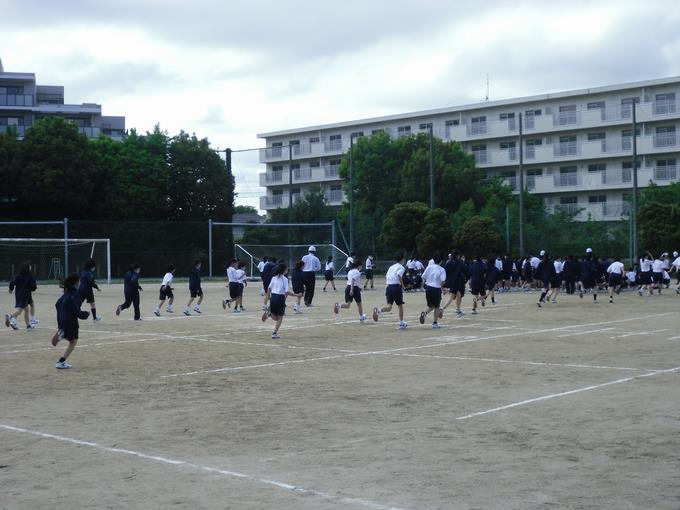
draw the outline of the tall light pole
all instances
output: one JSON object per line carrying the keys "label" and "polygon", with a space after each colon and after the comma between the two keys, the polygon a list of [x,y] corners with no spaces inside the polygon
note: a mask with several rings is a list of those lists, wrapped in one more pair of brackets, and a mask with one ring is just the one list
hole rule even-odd
{"label": "tall light pole", "polygon": [[525,249],[524,214],[524,181],[523,158],[523,136],[522,113],[520,112],[518,116],[519,138],[519,166],[518,170],[519,176],[519,244],[520,256],[524,256],[526,254]]}
{"label": "tall light pole", "polygon": [[354,197],[354,167],[353,148],[354,144],[353,141],[355,137],[355,133],[350,134],[350,178],[349,201],[349,250],[351,254],[354,249],[354,211],[353,207]]}
{"label": "tall light pole", "polygon": [[435,208],[434,183],[434,149],[433,124],[431,121],[428,125],[429,131],[429,167],[430,189],[430,208],[433,209]]}
{"label": "tall light pole", "polygon": [[632,249],[632,257],[631,263],[632,265],[638,251],[638,227],[637,223],[638,201],[638,180],[637,157],[637,139],[636,132],[637,128],[636,117],[636,102],[633,98],[632,103],[632,172],[633,193],[632,200],[632,209],[630,217],[630,221],[632,222],[632,237],[631,241]]}

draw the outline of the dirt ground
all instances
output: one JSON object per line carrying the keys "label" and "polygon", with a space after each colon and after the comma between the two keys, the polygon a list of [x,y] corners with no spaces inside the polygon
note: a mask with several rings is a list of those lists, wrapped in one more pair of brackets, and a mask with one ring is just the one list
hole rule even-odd
{"label": "dirt ground", "polygon": [[[591,297],[559,296],[558,303],[536,308],[536,293],[504,293],[473,317],[466,295],[462,320],[447,312],[437,332],[417,321],[425,293],[406,294],[407,330],[398,331],[396,313],[360,325],[355,308],[333,315],[332,304],[342,293],[322,293],[319,279],[314,305],[296,317],[290,305],[278,340],[271,340],[272,322],[261,323],[259,286],[247,287],[244,314],[221,310],[224,283],[206,283],[202,315],[182,316],[188,292],[184,284],[178,287],[174,315],[152,316],[158,284],[147,283],[142,298],[143,321],[134,323],[130,310],[115,318],[114,307],[123,299],[120,285],[106,286],[96,296],[102,322],[82,321],[80,345],[72,356],[72,370],[55,370],[54,364],[65,346],[50,347],[58,288],[42,286],[35,295],[40,323],[36,331],[0,329],[0,509],[74,508],[291,509],[680,509],[680,334],[678,326],[680,299],[672,290],[651,298],[624,292],[611,305],[603,295],[595,306]],[[384,301],[383,282],[377,281],[376,291],[363,293],[367,312]],[[14,301],[5,293],[3,313]]]}

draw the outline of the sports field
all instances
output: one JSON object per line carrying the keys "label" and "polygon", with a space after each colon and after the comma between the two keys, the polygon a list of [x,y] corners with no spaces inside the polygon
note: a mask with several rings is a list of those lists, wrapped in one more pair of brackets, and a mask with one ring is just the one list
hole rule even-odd
{"label": "sports field", "polygon": [[[437,332],[417,321],[425,293],[406,294],[408,329],[398,332],[396,314],[387,314],[378,322],[358,323],[355,307],[335,317],[330,309],[341,293],[322,293],[318,279],[315,306],[296,317],[290,305],[278,340],[271,341],[272,322],[261,323],[258,285],[247,286],[243,314],[222,311],[223,283],[206,283],[202,316],[181,314],[188,292],[178,284],[173,316],[153,317],[158,285],[146,283],[142,299],[143,322],[133,322],[130,309],[116,319],[113,308],[122,300],[122,287],[114,284],[95,296],[102,322],[82,321],[80,344],[70,359],[72,370],[53,368],[65,346],[50,347],[58,288],[42,286],[35,295],[40,328],[34,331],[0,329],[0,509],[90,508],[267,509],[521,509],[546,508],[680,509],[680,298],[672,290],[649,298],[629,292],[592,306],[590,297],[564,296],[538,310],[535,293],[500,293],[497,306],[488,304],[477,316],[470,316],[470,298],[464,299],[465,319],[447,312]],[[384,301],[382,281],[376,291],[363,293],[368,312]],[[3,314],[14,299],[5,293]]]}

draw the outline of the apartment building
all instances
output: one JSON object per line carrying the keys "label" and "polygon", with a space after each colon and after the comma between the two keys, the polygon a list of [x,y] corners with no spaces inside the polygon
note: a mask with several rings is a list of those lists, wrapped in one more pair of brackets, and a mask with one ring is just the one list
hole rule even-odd
{"label": "apartment building", "polygon": [[5,133],[9,128],[15,129],[21,139],[24,135],[27,129],[31,127],[35,121],[48,116],[60,116],[75,124],[81,132],[92,138],[97,138],[101,133],[119,140],[125,132],[125,116],[102,116],[102,105],[90,103],[77,104],[64,104],[64,86],[37,85],[35,73],[11,72],[5,72],[0,59],[0,132]]}
{"label": "apartment building", "polygon": [[[632,112],[635,103],[638,178],[641,188],[650,184],[667,185],[678,180],[677,161],[680,155],[677,133],[680,116],[680,76],[482,103],[264,133],[257,136],[266,140],[266,147],[260,151],[260,160],[267,168],[260,176],[260,185],[267,188],[259,206],[264,210],[288,206],[289,168],[292,172],[293,201],[300,198],[312,186],[323,186],[329,205],[341,205],[344,199],[338,167],[343,154],[348,151],[351,137],[368,136],[383,130],[395,138],[428,131],[431,123],[435,137],[460,142],[464,150],[474,154],[478,167],[489,176],[499,176],[517,191],[518,179],[520,113],[522,120],[525,184],[529,191],[542,197],[549,211],[565,210],[579,213],[576,219],[617,220],[627,215],[632,186]],[[288,145],[292,145],[293,165],[289,165]],[[423,168],[423,177],[427,178],[428,169]]]}

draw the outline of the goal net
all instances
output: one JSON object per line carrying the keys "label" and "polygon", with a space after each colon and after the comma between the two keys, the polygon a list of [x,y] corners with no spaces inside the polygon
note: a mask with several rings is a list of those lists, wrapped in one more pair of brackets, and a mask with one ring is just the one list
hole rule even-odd
{"label": "goal net", "polygon": [[313,245],[316,249],[316,255],[319,259],[321,263],[321,273],[325,268],[325,264],[329,256],[332,256],[335,263],[335,271],[336,273],[343,268],[347,253],[333,244],[314,243],[304,244],[240,244],[236,243],[235,248],[236,258],[245,262],[247,275],[251,278],[259,278],[259,272],[257,268],[258,263],[265,257],[275,260],[277,262],[283,260],[288,266],[290,270],[302,257],[308,253],[308,248]]}
{"label": "goal net", "polygon": [[[37,279],[44,280],[63,278],[66,272],[72,273],[84,270],[84,263],[89,259],[94,259],[96,264],[95,275],[101,282],[105,281],[110,284],[111,280],[110,239],[69,239],[65,242],[64,238],[0,238],[0,279],[8,280],[14,277],[25,262],[30,262],[32,272]],[[68,268],[65,267],[66,263],[66,250],[68,250]]]}

